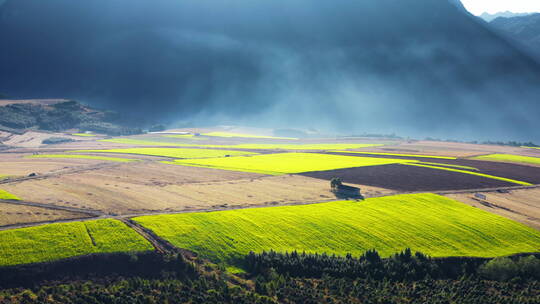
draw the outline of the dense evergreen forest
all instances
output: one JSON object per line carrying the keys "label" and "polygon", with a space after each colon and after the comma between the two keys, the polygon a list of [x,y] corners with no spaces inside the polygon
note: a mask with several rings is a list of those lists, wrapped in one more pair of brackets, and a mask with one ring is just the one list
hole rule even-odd
{"label": "dense evergreen forest", "polygon": [[382,259],[376,251],[370,251],[359,257],[345,256],[313,255],[295,252],[287,253],[265,252],[260,254],[250,253],[243,262],[247,273],[236,275],[225,272],[223,266],[211,264],[196,258],[187,259],[180,255],[162,256],[147,253],[140,256],[125,254],[100,255],[65,261],[29,266],[12,267],[0,270],[0,303],[218,303],[540,303],[540,257],[533,255],[525,255],[508,258],[485,259],[465,258],[435,259],[406,250],[387,259]]}

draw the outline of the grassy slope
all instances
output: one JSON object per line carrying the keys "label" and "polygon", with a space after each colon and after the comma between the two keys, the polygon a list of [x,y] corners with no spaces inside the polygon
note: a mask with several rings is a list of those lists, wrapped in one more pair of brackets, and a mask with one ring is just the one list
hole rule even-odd
{"label": "grassy slope", "polygon": [[248,144],[226,145],[214,145],[194,144],[172,143],[154,141],[140,140],[125,138],[118,138],[114,139],[99,140],[105,142],[138,145],[161,146],[195,147],[204,148],[221,148],[244,149],[267,150],[325,150],[348,149],[355,149],[378,146],[382,146],[379,144]]}
{"label": "grassy slope", "polygon": [[121,162],[132,162],[137,161],[139,160],[133,159],[121,158],[109,157],[99,156],[85,155],[63,154],[57,154],[45,155],[39,154],[41,155],[31,155],[26,157],[29,158],[68,158],[85,159],[102,160],[106,161]]}
{"label": "grassy slope", "polygon": [[177,158],[202,158],[223,157],[226,155],[236,156],[247,155],[254,155],[258,153],[239,151],[220,150],[185,148],[186,149],[178,148],[132,148],[128,149],[119,149],[97,150],[89,150],[73,151],[81,153],[83,152],[90,153],[115,153],[130,154],[147,155]]}
{"label": "grassy slope", "polygon": [[437,166],[427,165],[416,163],[407,163],[404,165],[408,165],[429,168],[434,169],[454,172],[467,174],[474,175],[487,178],[504,181],[511,183],[512,183],[525,186],[531,186],[532,184],[525,182],[506,178],[474,172],[456,169],[450,168],[441,167]]}
{"label": "grassy slope", "polygon": [[378,249],[385,257],[408,247],[437,257],[446,256],[476,256],[487,257],[500,256],[523,252],[540,252],[540,232],[521,224],[444,197],[433,194],[417,194],[368,199],[362,202],[345,201],[310,205],[247,209],[219,212],[148,216],[135,218],[136,221],[149,228],[178,247],[189,249],[215,261],[233,262],[235,258],[251,251],[257,252],[273,249],[281,252],[294,250],[311,252],[359,255],[369,249]]}
{"label": "grassy slope", "polygon": [[0,189],[0,199],[7,200],[20,200],[20,198],[4,190]]}
{"label": "grassy slope", "polygon": [[315,171],[322,171],[355,167],[372,166],[397,163],[412,162],[408,160],[396,159],[378,158],[360,157],[336,155],[309,153],[279,153],[277,154],[268,154],[245,157],[214,158],[195,160],[178,160],[170,163],[182,165],[205,167],[235,171],[259,173],[275,175],[297,173]]}
{"label": "grassy slope", "polygon": [[492,155],[488,155],[475,157],[473,159],[485,160],[496,161],[508,162],[519,163],[533,164],[540,165],[540,158],[534,157],[521,156],[508,154],[490,154]]}
{"label": "grassy slope", "polygon": [[[116,220],[105,219],[93,221],[53,224],[12,230],[0,231],[0,266],[42,262],[94,253],[129,251],[144,251],[153,249],[150,243],[124,224]],[[96,243],[95,247],[88,233],[90,233]]]}

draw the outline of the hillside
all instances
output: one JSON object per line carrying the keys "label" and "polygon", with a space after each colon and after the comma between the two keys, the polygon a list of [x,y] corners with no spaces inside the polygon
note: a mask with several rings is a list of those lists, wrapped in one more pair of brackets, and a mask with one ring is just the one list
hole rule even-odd
{"label": "hillside", "polygon": [[238,124],[260,126],[279,125],[284,128],[311,128],[343,132],[347,134],[371,132],[423,137],[517,140],[539,140],[537,112],[540,76],[539,66],[479,20],[448,1],[418,0],[380,0],[350,1],[302,0],[284,3],[271,0],[250,1],[242,0],[229,4],[216,0],[153,1],[135,0],[100,0],[90,1],[50,0],[45,6],[41,0],[8,0],[0,8],[0,35],[3,39],[0,51],[0,91],[10,96],[40,97],[45,96],[64,96],[131,115],[133,119],[156,118],[165,121],[181,121],[191,125]]}
{"label": "hillside", "polygon": [[64,100],[0,100],[0,130],[11,132],[16,132],[19,130],[33,129],[51,131],[62,131],[70,129],[79,129],[85,131],[92,131],[112,135],[127,135],[141,133],[138,129],[127,127],[121,122],[118,114],[114,112],[97,110],[74,101]]}
{"label": "hillside", "polygon": [[540,60],[540,13],[523,16],[519,16],[510,18],[498,18],[489,23],[491,26],[522,45],[526,49]]}

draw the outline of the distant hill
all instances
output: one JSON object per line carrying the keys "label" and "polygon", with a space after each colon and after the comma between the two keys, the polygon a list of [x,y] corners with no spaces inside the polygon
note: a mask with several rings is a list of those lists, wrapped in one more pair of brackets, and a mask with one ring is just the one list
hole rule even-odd
{"label": "distant hill", "polygon": [[504,12],[499,12],[494,14],[490,14],[486,12],[479,16],[479,17],[483,19],[487,22],[490,22],[500,17],[505,18],[509,18],[522,16],[526,16],[531,14],[533,13],[514,13],[510,11],[506,11]]}
{"label": "distant hill", "polygon": [[75,101],[63,100],[0,100],[0,129],[8,132],[33,129],[52,131],[62,131],[70,129],[79,129],[85,131],[92,131],[105,134],[114,135],[128,135],[140,133],[140,130],[124,126],[120,121],[118,114],[113,112],[96,110]]}
{"label": "distant hill", "polygon": [[526,48],[528,52],[535,55],[540,61],[540,13],[532,14],[531,15],[508,18],[498,18],[489,23],[491,26],[503,33],[508,37],[519,42],[521,44]]}
{"label": "distant hill", "polygon": [[143,118],[166,122],[181,121],[188,125],[246,125],[287,129],[314,129],[352,134],[371,133],[426,137],[484,140],[540,141],[539,127],[540,67],[533,59],[479,19],[463,11],[458,2],[426,0],[303,0],[287,1],[265,0],[181,0],[100,0],[84,1],[62,0],[8,0],[0,9],[0,92],[31,98],[47,96],[64,96],[95,106],[114,110],[137,121]]}

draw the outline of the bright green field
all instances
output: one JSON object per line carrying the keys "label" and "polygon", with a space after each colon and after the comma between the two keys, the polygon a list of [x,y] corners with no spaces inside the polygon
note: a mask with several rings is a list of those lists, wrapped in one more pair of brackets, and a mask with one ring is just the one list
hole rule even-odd
{"label": "bright green field", "polygon": [[99,140],[105,142],[117,143],[135,145],[164,146],[194,147],[205,148],[224,148],[258,150],[336,150],[357,149],[377,146],[381,146],[381,144],[248,144],[226,145],[214,145],[194,144],[172,143],[154,141],[140,140],[125,138],[118,138],[114,139]]}
{"label": "bright green field", "polygon": [[234,264],[234,259],[252,251],[259,252],[272,249],[281,252],[293,250],[344,255],[348,253],[359,255],[370,249],[377,249],[384,257],[408,248],[436,257],[451,256],[472,256],[487,257],[502,256],[522,252],[540,252],[540,232],[521,224],[444,197],[433,194],[410,194],[379,198],[371,198],[361,202],[345,201],[308,205],[247,209],[216,212],[149,216],[134,218],[138,222],[177,246],[196,252],[216,262],[222,261]]}
{"label": "bright green field", "polygon": [[87,137],[94,137],[97,135],[85,133],[74,133],[70,135],[76,136]]}
{"label": "bright green field", "polygon": [[508,154],[490,154],[492,155],[488,155],[475,157],[472,159],[487,160],[496,161],[507,162],[522,163],[531,164],[535,164],[540,165],[540,158],[534,157],[521,156]]}
{"label": "bright green field", "polygon": [[348,151],[332,151],[330,152],[343,153],[349,153],[362,154],[375,155],[394,156],[409,157],[422,158],[443,159],[458,159],[455,157],[438,156],[426,155],[406,154],[386,153],[372,152],[368,152]]}
{"label": "bright green field", "polygon": [[[129,251],[142,251],[153,250],[151,244],[138,234],[123,223],[116,220],[107,219],[94,221],[52,224],[28,228],[0,231],[0,266],[23,264],[48,261],[94,253]],[[95,245],[91,242],[93,237]]]}
{"label": "bright green field", "polygon": [[252,138],[271,139],[276,139],[293,140],[297,140],[297,138],[282,137],[264,136],[245,134],[238,133],[224,132],[211,132],[207,133],[204,133],[200,135],[214,137],[235,138],[233,137],[244,138]]}
{"label": "bright green field", "polygon": [[126,149],[93,150],[87,150],[75,151],[73,152],[86,153],[116,153],[129,154],[146,155],[166,157],[177,158],[210,158],[223,157],[226,155],[236,156],[247,155],[256,155],[257,153],[241,151],[234,151],[210,149],[182,148],[130,148]]}
{"label": "bright green field", "polygon": [[468,174],[487,178],[492,179],[499,180],[507,182],[525,186],[532,186],[532,184],[525,182],[501,177],[474,172],[463,170],[456,169],[452,168],[448,168],[436,166],[422,164],[420,163],[407,163],[404,165],[408,165],[429,168],[434,169],[454,172]]}
{"label": "bright green field", "polygon": [[398,163],[415,162],[410,160],[379,158],[360,157],[310,153],[278,153],[276,154],[268,154],[245,157],[215,158],[192,160],[177,160],[168,163],[181,165],[219,169],[235,171],[258,173],[274,175],[288,174],[315,171],[323,171],[355,167],[375,166]]}
{"label": "bright green field", "polygon": [[85,155],[63,154],[59,154],[43,155],[39,154],[41,155],[31,155],[26,157],[29,158],[68,158],[85,159],[102,160],[106,161],[121,162],[132,162],[137,161],[139,160],[133,159],[119,158],[111,157],[97,156],[89,155]]}
{"label": "bright green field", "polygon": [[0,189],[0,199],[7,200],[21,200],[20,198],[4,190]]}

